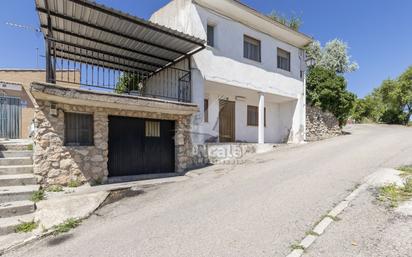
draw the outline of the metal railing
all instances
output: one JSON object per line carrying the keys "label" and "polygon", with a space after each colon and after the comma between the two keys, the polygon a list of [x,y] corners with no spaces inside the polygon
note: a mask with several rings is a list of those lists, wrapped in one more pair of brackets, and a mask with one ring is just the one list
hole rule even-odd
{"label": "metal railing", "polygon": [[84,49],[73,47],[71,50],[69,45],[59,48],[53,47],[53,42],[48,42],[52,47],[49,55],[51,67],[49,67],[47,74],[47,82],[56,83],[64,86],[77,87],[84,89],[133,95],[164,99],[182,102],[191,102],[191,85],[190,60],[186,58],[175,64],[163,69],[161,67],[154,71],[147,69],[148,65],[136,64],[132,62],[106,54]]}

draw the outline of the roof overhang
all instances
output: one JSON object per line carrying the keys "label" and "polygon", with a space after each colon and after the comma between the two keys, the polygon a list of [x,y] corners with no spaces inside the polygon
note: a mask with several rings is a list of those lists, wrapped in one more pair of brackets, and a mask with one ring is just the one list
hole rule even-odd
{"label": "roof overhang", "polygon": [[44,35],[53,45],[53,56],[85,63],[91,63],[99,60],[98,64],[109,68],[151,74],[158,72],[205,48],[205,41],[168,28],[104,6],[88,0],[35,0],[37,10],[39,15],[41,29]]}
{"label": "roof overhang", "polygon": [[64,87],[54,84],[38,82],[33,82],[30,88],[30,92],[36,100],[55,102],[59,103],[84,106],[97,107],[135,111],[171,114],[180,115],[191,115],[199,111],[197,104],[188,103],[184,103],[159,99],[137,96],[127,95],[78,89]]}
{"label": "roof overhang", "polygon": [[236,0],[191,0],[200,5],[246,25],[280,40],[290,44],[299,48],[303,48],[312,42],[313,42],[313,38],[302,33],[294,30],[280,23],[275,21],[267,16],[248,6]]}

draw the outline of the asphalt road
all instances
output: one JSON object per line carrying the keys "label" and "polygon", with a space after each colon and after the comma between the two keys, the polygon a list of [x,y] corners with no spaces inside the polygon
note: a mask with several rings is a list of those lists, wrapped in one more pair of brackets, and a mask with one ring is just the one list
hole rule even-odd
{"label": "asphalt road", "polygon": [[145,194],[120,201],[105,207],[72,232],[55,238],[47,238],[6,256],[54,257],[59,256],[180,256],[286,256],[290,251],[290,244],[300,240],[319,218],[345,197],[367,175],[373,172],[379,167],[391,167],[412,163],[412,128],[392,126],[380,126],[364,125],[350,128],[352,134],[314,143],[293,147],[283,147],[274,152],[256,156],[244,164],[235,166],[214,166],[202,175],[185,181],[161,186],[147,190]]}

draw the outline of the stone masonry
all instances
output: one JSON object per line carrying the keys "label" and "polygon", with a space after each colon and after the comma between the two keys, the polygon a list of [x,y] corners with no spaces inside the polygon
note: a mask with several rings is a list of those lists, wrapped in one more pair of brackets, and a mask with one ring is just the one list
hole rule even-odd
{"label": "stone masonry", "polygon": [[[172,120],[176,121],[175,148],[175,154],[176,172],[183,172],[193,166],[198,166],[200,161],[195,158],[189,158],[192,154],[192,148],[190,131],[191,115],[181,115],[116,109],[111,108],[71,105],[67,104],[57,104],[58,114],[54,116],[49,113],[50,107],[50,102],[41,100],[37,100],[38,106],[35,111],[35,118],[36,132],[34,138],[34,171],[41,179],[40,183],[44,185],[58,184],[59,185],[66,185],[71,181],[76,181],[81,183],[88,182],[92,184],[98,184],[103,183],[107,180],[108,174],[107,162],[108,160],[108,116],[112,115],[142,118]],[[94,146],[64,146],[64,116],[65,112],[72,112],[93,114],[94,118]]]}
{"label": "stone masonry", "polygon": [[337,136],[342,134],[342,130],[339,126],[339,123],[335,116],[331,113],[322,111],[321,109],[317,107],[307,106],[306,123],[306,130],[307,128],[306,135],[307,141],[315,141],[329,138]]}

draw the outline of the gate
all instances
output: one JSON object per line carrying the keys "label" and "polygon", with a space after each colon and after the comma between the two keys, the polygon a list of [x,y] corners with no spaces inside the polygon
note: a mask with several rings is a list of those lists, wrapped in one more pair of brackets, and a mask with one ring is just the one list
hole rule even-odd
{"label": "gate", "polygon": [[15,139],[20,137],[21,129],[21,99],[17,97],[6,96],[4,95],[0,95],[0,138],[6,138]]}
{"label": "gate", "polygon": [[174,143],[175,125],[174,121],[154,120],[136,118],[113,116],[109,116],[109,153],[108,168],[110,177],[123,176],[130,176],[143,174],[164,173],[174,172],[175,158]]}

